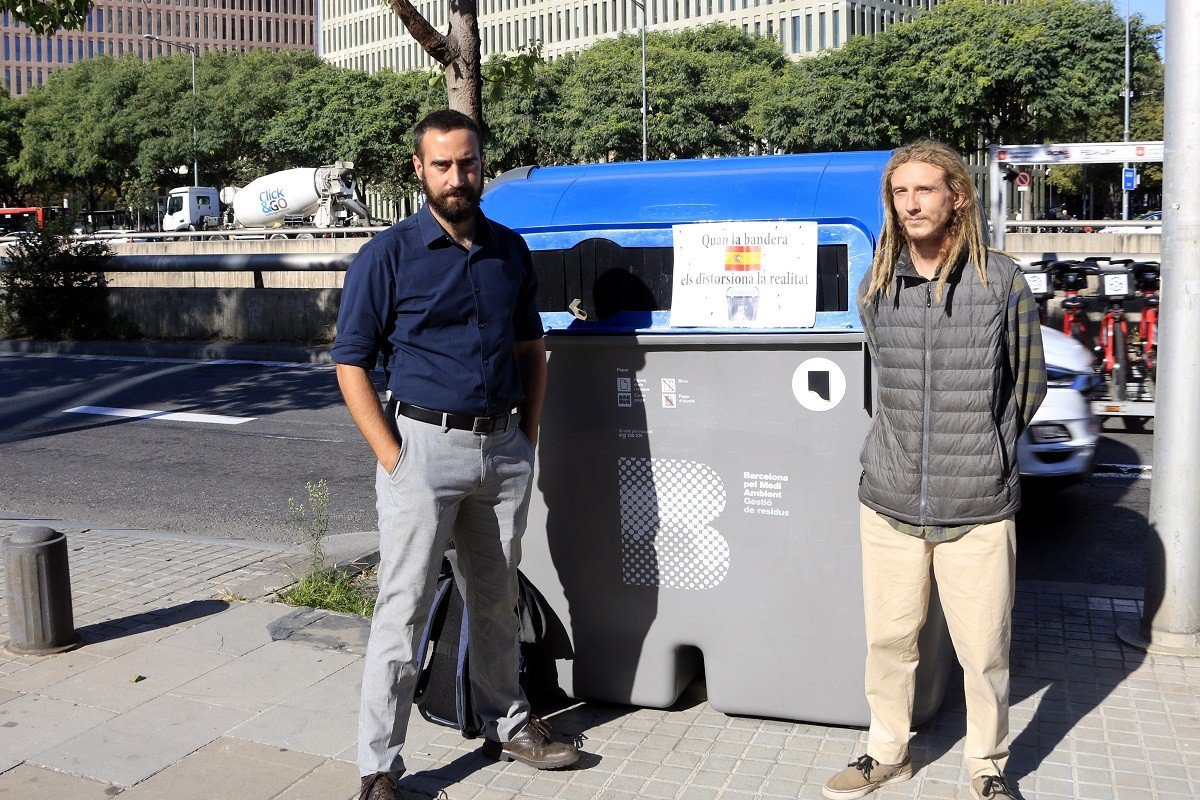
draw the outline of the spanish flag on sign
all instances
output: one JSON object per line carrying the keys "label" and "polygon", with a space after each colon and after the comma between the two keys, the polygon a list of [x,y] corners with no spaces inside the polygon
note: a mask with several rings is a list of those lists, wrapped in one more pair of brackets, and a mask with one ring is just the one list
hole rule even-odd
{"label": "spanish flag on sign", "polygon": [[735,245],[737,246],[727,246],[725,250],[725,271],[757,271],[761,269],[762,259],[761,247],[757,246]]}

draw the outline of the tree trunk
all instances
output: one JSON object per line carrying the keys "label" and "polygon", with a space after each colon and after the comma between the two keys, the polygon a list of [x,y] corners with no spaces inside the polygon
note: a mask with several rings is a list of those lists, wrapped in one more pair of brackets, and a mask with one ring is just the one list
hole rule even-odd
{"label": "tree trunk", "polygon": [[449,30],[444,36],[430,25],[409,0],[389,0],[393,11],[399,16],[409,33],[433,59],[442,65],[447,89],[448,107],[468,115],[482,128],[483,124],[481,63],[476,0],[449,0]]}

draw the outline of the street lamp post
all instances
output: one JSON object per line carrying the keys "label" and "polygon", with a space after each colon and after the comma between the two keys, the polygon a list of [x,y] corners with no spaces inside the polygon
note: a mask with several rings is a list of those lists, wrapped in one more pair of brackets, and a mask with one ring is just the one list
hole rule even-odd
{"label": "street lamp post", "polygon": [[635,7],[641,10],[642,16],[642,21],[640,33],[641,37],[641,79],[642,101],[641,105],[642,127],[642,161],[648,161],[648,130],[647,113],[648,109],[647,94],[646,38],[647,14],[646,0],[632,0]]}
{"label": "street lamp post", "polygon": [[192,100],[191,107],[193,164],[194,186],[199,187],[198,150],[196,120],[196,60],[199,46],[167,40],[155,34],[145,33],[142,37],[165,45],[186,50],[190,53],[191,59]]}
{"label": "street lamp post", "polygon": [[[1124,83],[1124,140],[1127,144],[1130,140],[1130,110],[1131,76],[1130,20],[1129,0],[1125,2],[1125,60]],[[1129,162],[1124,162],[1122,173],[1122,220],[1129,220],[1129,192],[1125,184],[1125,171],[1129,166]]]}

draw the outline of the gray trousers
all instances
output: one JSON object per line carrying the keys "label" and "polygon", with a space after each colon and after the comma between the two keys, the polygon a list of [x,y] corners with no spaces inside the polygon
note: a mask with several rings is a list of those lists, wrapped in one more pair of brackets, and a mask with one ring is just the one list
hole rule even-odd
{"label": "gray trousers", "polygon": [[517,427],[515,414],[507,431],[478,435],[399,417],[395,419],[402,446],[399,462],[391,474],[377,465],[376,482],[380,535],[379,589],[365,661],[360,707],[358,764],[362,775],[403,771],[403,748],[417,675],[416,646],[430,610],[437,574],[449,541],[455,543],[470,623],[472,693],[488,739],[510,741],[528,722],[529,708],[518,679],[517,567],[520,559],[520,539],[526,525],[534,456],[533,446]]}

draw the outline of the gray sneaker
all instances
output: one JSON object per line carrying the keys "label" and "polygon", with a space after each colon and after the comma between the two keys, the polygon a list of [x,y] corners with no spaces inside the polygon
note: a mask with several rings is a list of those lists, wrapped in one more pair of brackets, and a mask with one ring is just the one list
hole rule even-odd
{"label": "gray sneaker", "polygon": [[846,768],[831,778],[823,787],[823,795],[830,800],[853,800],[864,797],[884,785],[909,780],[912,776],[911,758],[906,758],[901,764],[882,764],[865,754],[848,764]]}
{"label": "gray sneaker", "polygon": [[1006,798],[1019,800],[1019,796],[1016,792],[1014,787],[1010,787],[1006,782],[1005,778],[999,775],[987,775],[974,778],[971,783],[973,795],[977,800],[1002,800]]}

